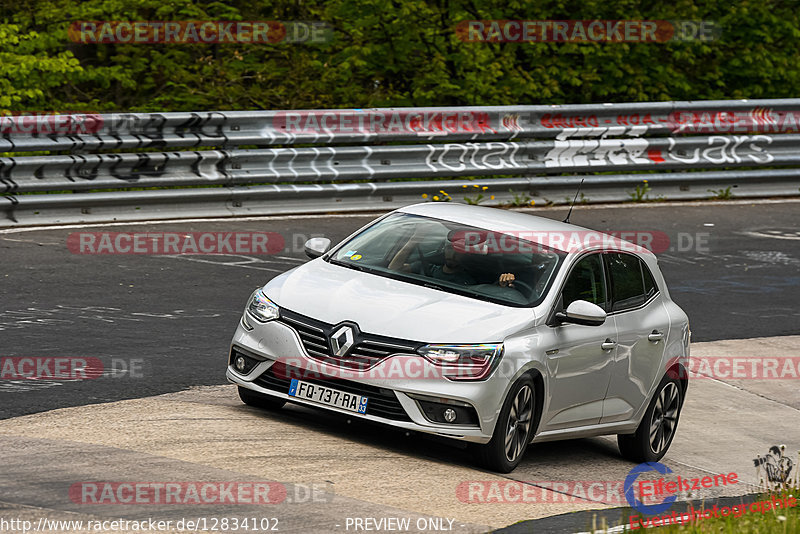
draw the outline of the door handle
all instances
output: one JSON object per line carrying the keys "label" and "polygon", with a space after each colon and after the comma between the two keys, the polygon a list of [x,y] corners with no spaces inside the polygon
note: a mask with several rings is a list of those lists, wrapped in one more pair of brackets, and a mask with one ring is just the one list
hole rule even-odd
{"label": "door handle", "polygon": [[648,340],[656,343],[661,340],[662,340],[664,336],[663,332],[661,332],[657,330],[653,330],[648,336]]}
{"label": "door handle", "polygon": [[604,350],[611,350],[615,348],[618,342],[614,341],[613,341],[609,338],[607,338],[601,345],[601,349]]}

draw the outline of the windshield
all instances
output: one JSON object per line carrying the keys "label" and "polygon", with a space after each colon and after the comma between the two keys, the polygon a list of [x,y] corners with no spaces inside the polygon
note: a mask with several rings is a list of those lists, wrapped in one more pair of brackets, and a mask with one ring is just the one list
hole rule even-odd
{"label": "windshield", "polygon": [[377,222],[340,246],[328,260],[332,263],[456,294],[516,307],[537,305],[544,297],[565,254],[532,242],[519,239],[510,235],[452,222],[410,214],[395,213]]}

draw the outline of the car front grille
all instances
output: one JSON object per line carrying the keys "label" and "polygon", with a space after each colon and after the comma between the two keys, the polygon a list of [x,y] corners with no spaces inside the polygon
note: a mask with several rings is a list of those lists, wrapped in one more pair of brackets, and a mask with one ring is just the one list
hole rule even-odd
{"label": "car front grille", "polygon": [[347,393],[366,396],[368,400],[366,414],[398,421],[412,421],[402,407],[393,390],[336,378],[287,365],[281,362],[277,362],[255,379],[254,383],[264,388],[283,393],[288,393],[292,377],[309,383],[321,385]]}
{"label": "car front grille", "polygon": [[296,331],[306,352],[310,357],[328,364],[344,368],[363,371],[372,367],[389,356],[395,354],[417,355],[416,349],[424,344],[415,342],[358,332],[353,347],[343,356],[336,356],[331,349],[330,342],[330,335],[340,325],[333,325],[281,308],[278,321],[290,327]]}

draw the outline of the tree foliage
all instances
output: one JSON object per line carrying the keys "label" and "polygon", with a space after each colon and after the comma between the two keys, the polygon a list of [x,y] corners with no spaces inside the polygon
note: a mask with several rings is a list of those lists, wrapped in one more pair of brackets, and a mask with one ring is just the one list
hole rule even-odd
{"label": "tree foliage", "polygon": [[[246,1],[140,0],[33,0],[13,3],[5,0],[0,9],[0,110],[164,111],[531,104],[786,97],[796,96],[800,78],[800,10],[795,2],[765,1],[680,0],[664,1],[544,0],[535,2],[520,0],[331,0],[314,2],[256,0]],[[336,28],[330,43],[226,44],[83,44],[69,41],[68,28],[73,21],[250,20],[321,20]],[[505,43],[463,42],[455,32],[457,23],[472,19],[566,20],[571,19],[712,20],[722,32],[718,40],[658,43]]]}

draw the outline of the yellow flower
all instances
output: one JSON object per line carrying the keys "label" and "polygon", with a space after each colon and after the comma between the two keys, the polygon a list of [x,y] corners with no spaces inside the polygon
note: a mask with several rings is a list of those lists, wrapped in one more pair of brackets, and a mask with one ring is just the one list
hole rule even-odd
{"label": "yellow flower", "polygon": [[535,200],[531,200],[531,205],[535,205]]}
{"label": "yellow flower", "polygon": [[643,183],[648,183],[648,180],[643,180]]}
{"label": "yellow flower", "polygon": [[475,184],[476,185],[472,185],[474,186],[472,187],[479,188],[479,185]]}
{"label": "yellow flower", "polygon": [[482,190],[484,190],[484,191],[488,189],[488,186],[484,186],[483,185]]}
{"label": "yellow flower", "polygon": [[437,196],[433,196],[433,200],[436,201],[440,200],[439,199],[439,197]]}
{"label": "yellow flower", "polygon": [[426,194],[422,194],[422,198],[428,198],[428,195]]}
{"label": "yellow flower", "polygon": [[469,186],[465,185],[462,185],[462,188],[466,188]]}
{"label": "yellow flower", "polygon": [[494,194],[493,196],[492,194],[490,197],[491,200],[494,200],[495,198]]}
{"label": "yellow flower", "polygon": [[442,195],[447,195],[447,193],[446,193],[442,190],[440,190],[440,193],[444,194]]}

